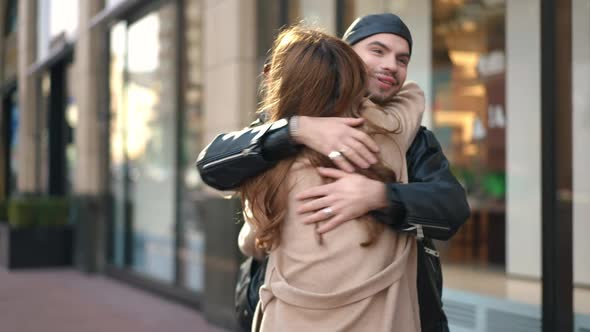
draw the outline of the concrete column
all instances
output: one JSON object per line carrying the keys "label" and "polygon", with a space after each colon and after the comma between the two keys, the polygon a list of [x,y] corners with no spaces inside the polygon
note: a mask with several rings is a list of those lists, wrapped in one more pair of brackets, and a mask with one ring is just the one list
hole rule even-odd
{"label": "concrete column", "polygon": [[18,136],[19,143],[18,154],[19,171],[17,186],[19,192],[25,193],[38,192],[40,188],[39,172],[40,162],[38,150],[40,129],[38,120],[39,116],[38,108],[39,100],[38,86],[36,76],[28,75],[29,66],[36,61],[37,9],[35,0],[20,0],[18,4],[18,72],[19,118],[20,122]]}
{"label": "concrete column", "polygon": [[108,110],[103,94],[108,70],[102,67],[104,50],[106,46],[102,27],[88,28],[90,20],[104,8],[104,0],[96,0],[94,1],[80,1],[78,38],[75,48],[75,69],[76,75],[74,86],[74,95],[78,104],[79,112],[75,140],[76,144],[77,164],[74,185],[74,191],[78,194],[103,194],[106,189],[106,179],[108,172],[105,166],[105,150],[104,145],[107,141],[106,137],[108,124],[103,114]]}
{"label": "concrete column", "polygon": [[506,273],[511,274],[539,278],[541,273],[541,124],[540,45],[540,1],[508,0],[506,4],[506,111],[508,118],[506,132],[507,166],[506,233]]}
{"label": "concrete column", "polygon": [[107,141],[108,124],[104,115],[109,110],[105,102],[106,87],[105,82],[109,71],[101,66],[104,60],[106,44],[104,32],[102,26],[89,29],[89,20],[103,9],[104,0],[94,0],[92,1],[79,1],[79,12],[78,39],[75,46],[74,80],[73,91],[79,109],[77,127],[75,133],[77,163],[75,172],[74,185],[73,215],[76,237],[74,255],[74,263],[78,269],[90,273],[100,272],[104,269],[107,238],[105,230],[108,214],[106,194],[108,170],[108,156],[104,145]]}
{"label": "concrete column", "polygon": [[[204,78],[203,82],[204,94],[203,98],[204,141],[209,142],[216,134],[242,128],[253,119],[256,108],[257,75],[256,66],[256,0],[210,0],[204,2],[203,21],[203,47],[204,55],[203,68]],[[236,243],[238,228],[234,222],[239,204],[234,200],[227,200],[216,197],[202,201],[203,220],[207,221],[205,231],[206,244],[205,255],[205,298],[203,310],[208,320],[234,331],[235,325],[233,298],[233,291],[227,282],[229,276],[236,276],[241,258],[238,252],[230,246],[220,247],[215,243]],[[224,284],[219,280],[225,280]]]}
{"label": "concrete column", "polygon": [[325,32],[332,35],[336,35],[337,26],[336,25],[336,2],[333,0],[315,1],[317,0],[300,0],[299,5],[300,13],[299,11],[300,18],[304,20],[305,23],[313,27],[320,27]]}
{"label": "concrete column", "polygon": [[590,250],[590,241],[587,240],[587,236],[590,232],[590,222],[588,218],[590,214],[590,176],[587,169],[590,164],[590,155],[588,151],[588,142],[590,142],[590,97],[588,93],[590,89],[590,1],[584,0],[572,0],[572,31],[573,61],[572,65],[573,111],[573,189],[574,193],[573,212],[573,229],[574,281],[576,285],[590,286],[590,267],[587,263],[586,255]]}
{"label": "concrete column", "polygon": [[204,114],[205,142],[212,140],[217,134],[241,128],[253,120],[256,109],[256,1],[252,0],[212,0],[205,2],[204,18],[204,99],[203,108]]}

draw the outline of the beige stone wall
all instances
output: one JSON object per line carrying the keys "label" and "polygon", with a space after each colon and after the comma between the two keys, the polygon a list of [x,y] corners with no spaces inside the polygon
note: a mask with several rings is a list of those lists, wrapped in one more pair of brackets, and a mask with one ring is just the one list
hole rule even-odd
{"label": "beige stone wall", "polygon": [[204,116],[204,141],[208,142],[219,133],[239,129],[246,125],[253,119],[256,107],[256,0],[209,0],[205,2],[204,17],[204,102],[203,106]]}
{"label": "beige stone wall", "polygon": [[89,30],[89,21],[104,8],[104,0],[94,0],[92,1],[80,1],[78,39],[75,46],[75,68],[76,78],[74,95],[78,104],[79,114],[75,135],[77,162],[74,180],[74,192],[80,194],[99,194],[105,192],[108,173],[105,162],[105,148],[108,125],[106,117],[101,115],[108,110],[104,96],[104,83],[108,73],[102,65],[104,48],[105,48],[104,33],[101,26]]}
{"label": "beige stone wall", "polygon": [[36,5],[37,1],[33,0],[20,0],[18,3],[18,11],[19,15],[18,26],[18,77],[19,111],[19,125],[18,138],[19,142],[18,155],[18,160],[19,167],[17,184],[19,192],[35,192],[39,190],[40,184],[38,173],[39,163],[37,151],[37,147],[39,139],[38,102],[38,87],[35,76],[28,74],[29,66],[35,62],[36,54],[36,34],[37,20]]}

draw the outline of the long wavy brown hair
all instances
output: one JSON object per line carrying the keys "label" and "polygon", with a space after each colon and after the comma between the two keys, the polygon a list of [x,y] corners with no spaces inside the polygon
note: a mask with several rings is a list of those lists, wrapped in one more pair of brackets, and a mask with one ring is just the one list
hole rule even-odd
{"label": "long wavy brown hair", "polygon": [[[366,79],[365,64],[349,45],[338,39],[316,30],[299,26],[295,26],[282,31],[275,41],[271,53],[270,62],[266,75],[265,95],[260,110],[266,112],[270,121],[275,121],[296,115],[319,117],[361,117],[361,104],[366,97]],[[335,167],[331,160],[325,156],[308,148],[303,148],[298,155],[281,161],[270,170],[246,182],[239,190],[244,208],[256,232],[256,245],[268,251],[279,245],[282,223],[286,215],[289,190],[286,180],[289,172],[295,160],[302,155],[309,160],[311,167]],[[380,162],[365,170],[356,171],[372,179],[386,182],[392,182],[398,180],[395,172]],[[367,226],[368,238],[361,246],[370,246],[384,227],[367,216],[360,219]],[[371,135],[392,133],[366,120],[364,130]],[[392,132],[399,131],[399,127]]]}

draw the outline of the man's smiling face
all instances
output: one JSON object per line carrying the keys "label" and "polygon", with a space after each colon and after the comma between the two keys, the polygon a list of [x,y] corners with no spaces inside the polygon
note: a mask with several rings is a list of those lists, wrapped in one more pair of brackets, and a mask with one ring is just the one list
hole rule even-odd
{"label": "man's smiling face", "polygon": [[409,44],[403,37],[389,33],[381,33],[365,38],[352,46],[358,55],[362,58],[366,65],[369,76],[368,89],[371,99],[377,103],[383,103],[389,101],[401,88],[406,79],[407,73],[407,69],[410,59]]}

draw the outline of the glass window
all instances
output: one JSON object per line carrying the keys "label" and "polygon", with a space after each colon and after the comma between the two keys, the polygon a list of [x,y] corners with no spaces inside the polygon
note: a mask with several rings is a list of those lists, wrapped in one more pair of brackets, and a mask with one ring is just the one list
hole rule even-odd
{"label": "glass window", "polygon": [[65,187],[67,193],[73,193],[74,187],[76,164],[77,160],[75,138],[75,133],[78,121],[78,106],[74,95],[75,73],[73,65],[68,65],[65,70],[66,84],[66,92],[64,104],[65,138],[66,152],[65,150],[66,183]]}
{"label": "glass window", "polygon": [[49,55],[54,48],[58,47],[67,41],[71,40],[76,31],[78,26],[79,0],[38,0],[37,4],[38,12],[37,38],[38,42],[37,59],[43,59]]}
{"label": "glass window", "polygon": [[41,93],[40,97],[40,117],[41,139],[39,152],[41,160],[40,174],[41,178],[41,191],[53,195],[64,195],[72,193],[76,160],[75,133],[78,116],[78,109],[73,96],[72,88],[75,83],[73,75],[73,67],[71,63],[58,62],[47,70],[42,72],[40,76]]}
{"label": "glass window", "polygon": [[11,0],[6,3],[6,12],[4,26],[4,35],[5,37],[17,31],[18,23],[18,0]]}
{"label": "glass window", "polygon": [[111,29],[110,36],[110,68],[109,77],[110,111],[109,149],[110,153],[110,182],[111,194],[113,198],[112,205],[113,212],[112,235],[111,262],[117,266],[122,267],[125,263],[125,234],[126,230],[125,225],[126,221],[125,214],[127,181],[128,173],[125,149],[125,137],[124,88],[123,84],[125,75],[124,73],[125,67],[126,38],[127,36],[125,23],[118,23]]}
{"label": "glass window", "polygon": [[52,84],[49,71],[43,71],[40,76],[41,95],[40,96],[40,112],[39,121],[40,135],[39,150],[38,150],[40,161],[39,173],[40,179],[40,191],[43,193],[49,193],[50,150],[50,143],[49,110],[51,103],[51,87]]}
{"label": "glass window", "polygon": [[175,3],[169,3],[126,26],[122,23],[111,29],[111,134],[110,139],[112,186],[115,199],[114,263],[129,265],[134,270],[147,276],[169,282],[174,281],[174,255],[176,207],[176,150],[177,138],[176,123],[177,119],[176,90],[176,11]]}
{"label": "glass window", "polygon": [[107,0],[106,3],[106,7],[112,7],[120,3],[126,1],[124,0]]}
{"label": "glass window", "polygon": [[14,90],[5,97],[3,113],[3,128],[5,131],[4,138],[7,149],[6,165],[8,178],[6,179],[5,186],[5,191],[8,197],[9,196],[17,193],[18,161],[18,141],[19,119],[18,94],[18,90]]}
{"label": "glass window", "polygon": [[18,18],[18,3],[16,0],[5,2],[6,7],[4,26],[4,34],[3,61],[4,61],[3,65],[2,82],[6,82],[8,80],[16,78],[18,65],[17,62],[17,40]]}

